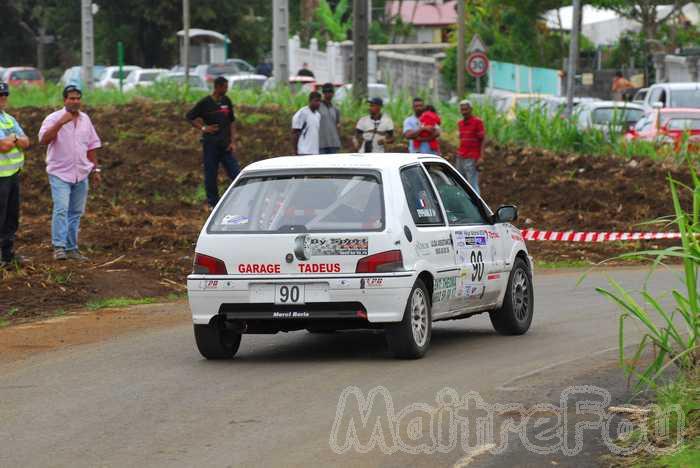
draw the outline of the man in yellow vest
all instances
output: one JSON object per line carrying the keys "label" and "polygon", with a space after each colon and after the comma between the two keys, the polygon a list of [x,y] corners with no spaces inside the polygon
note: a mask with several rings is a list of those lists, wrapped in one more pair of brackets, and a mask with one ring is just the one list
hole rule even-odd
{"label": "man in yellow vest", "polygon": [[14,253],[14,241],[19,222],[20,200],[20,173],[24,163],[24,150],[28,148],[30,144],[29,140],[22,129],[14,118],[5,112],[8,103],[9,93],[8,83],[0,82],[0,250],[1,254],[0,261],[0,268],[4,268],[14,264],[20,264],[22,259]]}

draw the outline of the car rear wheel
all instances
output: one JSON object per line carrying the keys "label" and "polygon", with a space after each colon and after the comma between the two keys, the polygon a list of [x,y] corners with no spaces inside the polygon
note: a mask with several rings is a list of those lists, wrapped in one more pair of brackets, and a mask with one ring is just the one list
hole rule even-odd
{"label": "car rear wheel", "polygon": [[207,359],[228,359],[233,358],[239,348],[242,334],[222,329],[214,323],[209,325],[194,324],[194,333],[197,347],[201,355]]}
{"label": "car rear wheel", "polygon": [[532,283],[532,275],[525,261],[520,258],[516,258],[513,268],[510,274],[506,293],[503,305],[500,309],[490,313],[490,317],[493,327],[500,333],[506,335],[517,335],[524,334],[529,329],[533,317],[534,303],[534,297]]}
{"label": "car rear wheel", "polygon": [[389,347],[395,357],[405,359],[415,359],[423,357],[429,347],[432,331],[431,304],[429,293],[423,282],[419,279],[415,283],[408,300],[402,321],[395,325],[391,325],[386,328],[386,336]]}

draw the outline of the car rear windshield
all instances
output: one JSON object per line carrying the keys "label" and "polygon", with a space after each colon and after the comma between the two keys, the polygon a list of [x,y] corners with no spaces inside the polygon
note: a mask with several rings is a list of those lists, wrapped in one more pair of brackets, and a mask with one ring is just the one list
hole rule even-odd
{"label": "car rear windshield", "polygon": [[639,119],[643,117],[643,111],[638,109],[627,109],[612,107],[608,108],[600,108],[593,111],[592,120],[594,124],[604,125],[613,124],[621,124],[631,122],[636,123]]}
{"label": "car rear windshield", "polygon": [[238,181],[235,186],[220,203],[208,228],[208,233],[263,233],[381,231],[384,227],[384,208],[381,179],[377,173],[319,173],[315,174],[284,174],[246,177]]}
{"label": "car rear windshield", "polygon": [[139,79],[140,82],[148,82],[153,81],[162,73],[160,72],[146,72],[148,73],[144,73],[140,74]]}
{"label": "car rear windshield", "polygon": [[675,115],[663,123],[670,130],[683,131],[687,131],[694,130],[692,131],[700,130],[700,115],[688,116]]}
{"label": "car rear windshield", "polygon": [[671,105],[666,107],[681,108],[700,108],[700,91],[695,89],[688,89],[684,90],[671,90]]}
{"label": "car rear windshield", "polygon": [[10,80],[26,80],[33,81],[40,80],[41,76],[37,70],[18,70],[11,73]]}
{"label": "car rear windshield", "polygon": [[232,63],[228,64],[216,64],[210,65],[207,69],[207,74],[214,76],[230,75],[240,73],[238,68],[235,64]]}

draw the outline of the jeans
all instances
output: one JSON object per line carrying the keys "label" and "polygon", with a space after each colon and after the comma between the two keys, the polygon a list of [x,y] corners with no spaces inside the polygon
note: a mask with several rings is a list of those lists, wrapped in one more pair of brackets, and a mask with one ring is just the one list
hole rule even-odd
{"label": "jeans", "polygon": [[320,148],[319,154],[337,154],[339,150],[339,147],[324,147]]}
{"label": "jeans", "polygon": [[458,171],[462,174],[473,189],[477,194],[480,194],[479,183],[478,184],[479,171],[476,166],[477,160],[470,158],[463,158],[457,155],[456,160],[456,167]]}
{"label": "jeans", "polygon": [[20,206],[20,186],[19,173],[5,177],[0,177],[0,242],[1,260],[6,261],[10,261],[14,255],[13,249],[15,236],[19,224]]}
{"label": "jeans", "polygon": [[52,243],[54,248],[60,248],[70,251],[78,249],[78,235],[81,217],[84,213],[85,209],[89,185],[87,176],[84,180],[74,183],[65,182],[57,176],[49,175],[49,179],[53,201],[52,230]]}
{"label": "jeans", "polygon": [[231,151],[228,150],[227,146],[217,142],[203,142],[203,149],[205,189],[208,202],[211,207],[215,207],[219,200],[219,196],[217,179],[218,175],[219,164],[223,165],[230,180],[233,181],[240,171],[238,163]]}

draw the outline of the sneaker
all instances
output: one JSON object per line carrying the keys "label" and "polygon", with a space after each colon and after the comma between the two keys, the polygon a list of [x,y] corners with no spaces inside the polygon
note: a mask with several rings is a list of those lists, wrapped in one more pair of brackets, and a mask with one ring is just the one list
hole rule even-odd
{"label": "sneaker", "polygon": [[67,259],[68,258],[65,249],[61,248],[55,248],[54,251],[53,256],[54,260],[57,260],[62,261]]}
{"label": "sneaker", "polygon": [[78,249],[73,249],[75,250],[66,251],[65,253],[67,258],[71,260],[79,261],[81,262],[90,260],[89,259],[89,258],[83,255]]}

